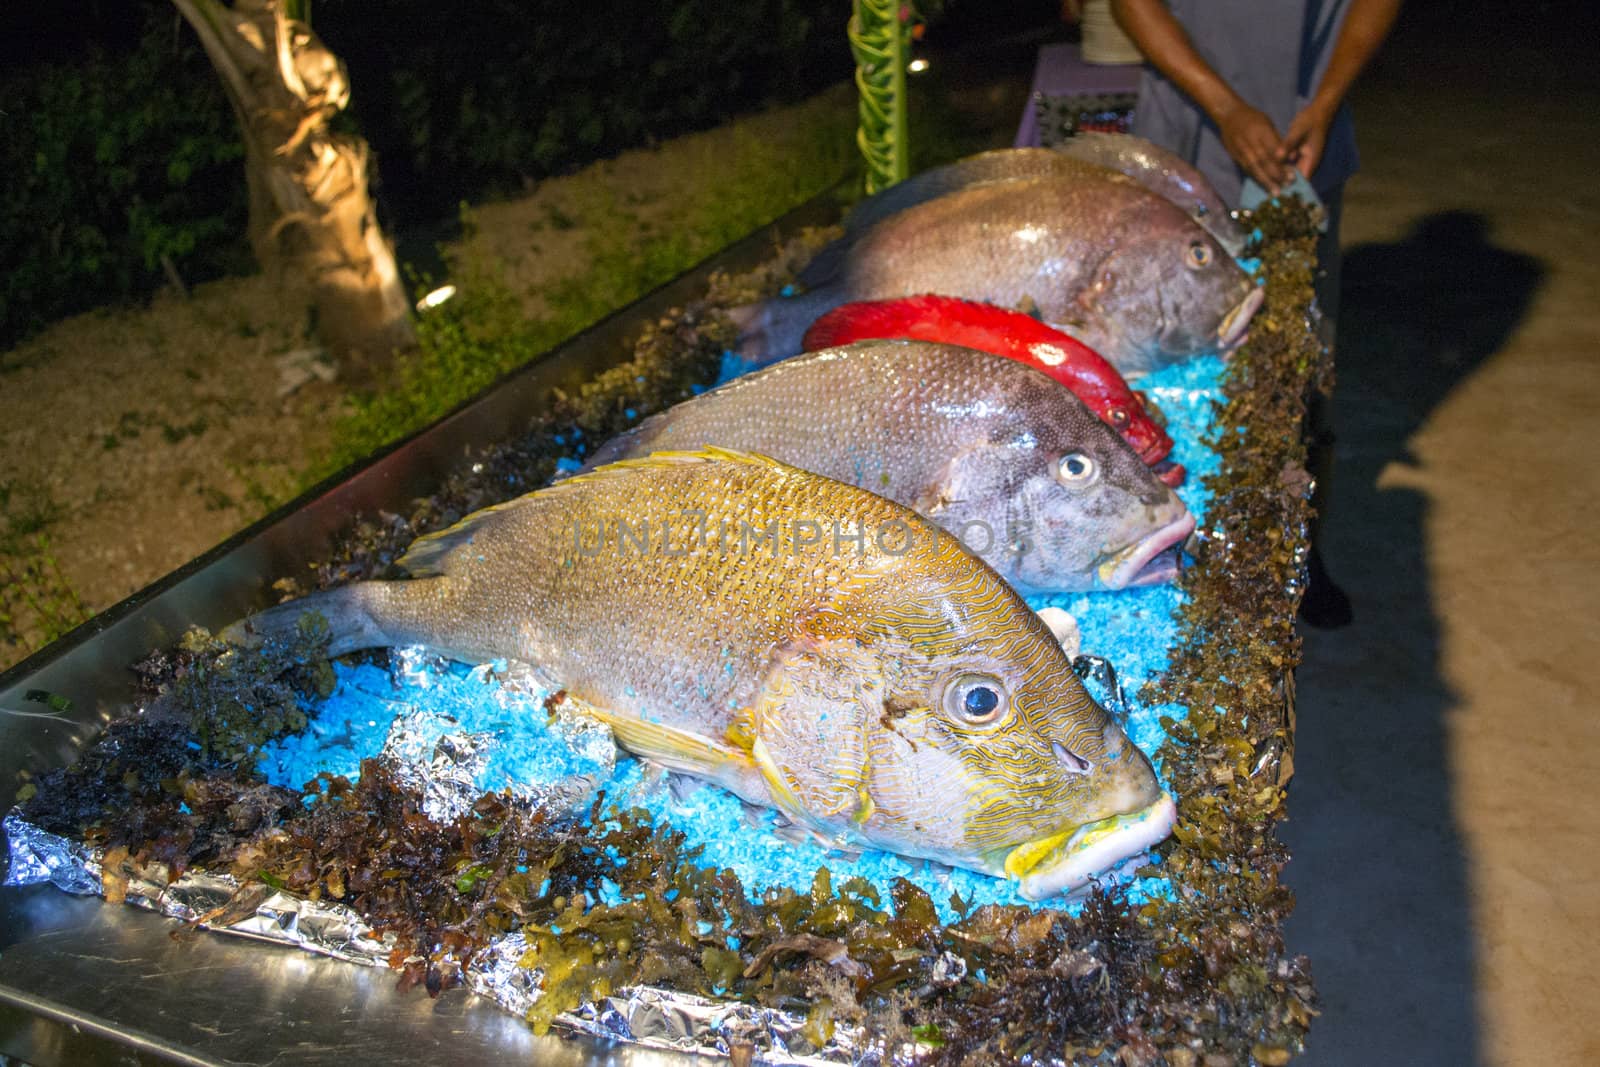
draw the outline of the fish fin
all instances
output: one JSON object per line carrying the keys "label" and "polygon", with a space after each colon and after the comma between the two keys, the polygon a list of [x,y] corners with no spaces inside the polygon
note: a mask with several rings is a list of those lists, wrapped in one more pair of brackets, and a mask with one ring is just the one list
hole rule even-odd
{"label": "fish fin", "polygon": [[219,634],[224,641],[247,648],[256,648],[268,643],[284,644],[293,641],[303,633],[306,626],[317,626],[314,617],[321,617],[331,633],[329,656],[336,656],[360,649],[386,646],[393,643],[373,616],[370,602],[384,583],[357,583],[318,592],[269,608],[229,625]]}
{"label": "fish fin", "polygon": [[877,810],[868,790],[871,747],[868,734],[877,721],[885,681],[878,659],[856,640],[825,637],[803,631],[781,645],[775,652],[760,696],[752,710],[755,737],[749,752],[778,808],[798,822],[814,826],[848,818],[860,825]]}
{"label": "fish fin", "polygon": [[817,843],[819,836],[815,831],[801,824],[780,816],[782,821],[774,824],[769,830],[772,835],[791,844],[798,845],[805,845]]}
{"label": "fish fin", "polygon": [[849,253],[856,243],[856,237],[864,228],[838,239],[821,248],[797,275],[797,280],[808,289],[814,289],[832,280],[841,273]]}
{"label": "fish fin", "polygon": [[723,313],[738,330],[740,337],[763,329],[767,301],[760,301],[755,303],[739,305],[724,309]]}
{"label": "fish fin", "polygon": [[438,576],[447,573],[449,556],[458,548],[471,543],[475,536],[497,520],[504,513],[525,506],[528,496],[522,496],[476,511],[449,527],[423,536],[414,541],[395,563],[414,577]]}
{"label": "fish fin", "polygon": [[587,714],[610,727],[619,744],[633,753],[670,770],[714,780],[748,800],[751,762],[747,753],[686,730],[615,713],[569,695],[568,699],[578,711]]}
{"label": "fish fin", "polygon": [[667,767],[648,759],[641,759],[640,781],[646,789],[654,791],[664,788],[670,789],[673,778],[673,772]]}
{"label": "fish fin", "polygon": [[[983,489],[977,473],[979,462],[991,457],[995,447],[985,442],[971,444],[952,455],[934,478],[925,486],[912,503],[913,510],[929,518],[938,518],[952,505],[959,505],[981,493]],[[992,464],[983,478],[992,479],[995,468]]]}
{"label": "fish fin", "polygon": [[1123,340],[1113,327],[1100,318],[1089,303],[1082,303],[1079,308],[1084,314],[1074,319],[1046,320],[1046,325],[1085,345],[1098,355],[1129,383],[1150,368],[1142,363],[1134,366],[1128,355],[1132,346]]}
{"label": "fish fin", "polygon": [[937,482],[926,487],[911,503],[913,510],[929,518],[937,518],[951,504],[957,502],[945,496],[945,486],[947,469]]}
{"label": "fish fin", "polygon": [[637,470],[661,470],[703,463],[717,463],[740,464],[789,471],[797,469],[772,457],[753,452],[744,452],[713,445],[703,445],[695,449],[655,451],[643,456],[619,459],[577,474],[553,485],[542,492],[546,493],[563,490],[573,486],[614,476],[619,472]]}
{"label": "fish fin", "polygon": [[770,826],[763,822],[754,824],[754,828],[770,833],[779,839],[794,845],[807,845],[821,848],[835,858],[853,862],[860,857],[862,850],[838,838],[803,823],[794,821],[779,812],[775,821]]}
{"label": "fish fin", "polygon": [[[764,831],[789,823],[788,819],[774,809],[745,801],[741,801],[741,820],[747,826],[753,829]],[[772,817],[778,821],[769,823],[768,816]]]}
{"label": "fish fin", "polygon": [[735,347],[736,354],[753,370],[801,353],[805,331],[818,317],[844,300],[831,287],[819,287],[793,297],[775,297],[757,304],[733,308],[727,313],[740,330]]}
{"label": "fish fin", "polygon": [[704,779],[685,773],[668,771],[666,782],[670,794],[675,802],[681,804],[687,803],[696,793],[705,788],[707,784]]}
{"label": "fish fin", "polygon": [[732,351],[751,370],[782,357],[769,356],[769,350],[775,347],[769,337],[770,327],[770,306],[773,301],[769,300],[753,304],[742,305],[727,309],[725,313],[738,330]]}

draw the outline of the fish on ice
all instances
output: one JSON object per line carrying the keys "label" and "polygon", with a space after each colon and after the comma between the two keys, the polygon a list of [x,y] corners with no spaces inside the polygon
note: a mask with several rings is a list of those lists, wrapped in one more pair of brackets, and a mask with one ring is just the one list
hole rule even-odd
{"label": "fish on ice", "polygon": [[1196,523],[1181,500],[1120,437],[1059,382],[1024,363],[957,345],[881,339],[810,353],[748,375],[661,412],[600,447],[589,462],[593,466],[654,452],[712,445],[759,453],[873,492],[910,507],[956,535],[1013,585],[1030,592],[1116,590],[1171,581],[1181,566],[1181,547]]}
{"label": "fish on ice", "polygon": [[1143,396],[1134,393],[1116,369],[1081,342],[1025,314],[982,303],[929,294],[898,299],[845,304],[825,314],[807,330],[802,344],[808,352],[869,339],[903,338],[955,344],[1015,359],[1041,370],[1065,386],[1129,444],[1166,485],[1175,486],[1183,483],[1185,472],[1181,466],[1166,460],[1173,447],[1172,439],[1148,411]]}
{"label": "fish on ice", "polygon": [[1170,833],[1176,811],[1145,757],[1083,688],[1052,632],[1002,579],[950,535],[881,496],[759,456],[708,448],[612,464],[471,516],[415,543],[400,563],[409,579],[350,584],[273,607],[229,629],[230,639],[257,642],[290,631],[308,610],[328,619],[334,655],[372,647],[420,645],[457,660],[526,662],[577,706],[610,725],[621,745],[644,758],[718,783],[751,804],[772,807],[828,844],[881,849],[1016,879],[1022,894],[1037,900],[1076,888]]}
{"label": "fish on ice", "polygon": [[1177,206],[1119,174],[1096,167],[1098,178],[1052,176],[977,184],[903,209],[821,251],[817,262],[826,266],[801,277],[809,291],[732,310],[740,331],[738,356],[757,366],[799,353],[805,330],[824,313],[844,303],[935,293],[1037,312],[1042,320],[1084,342],[1125,375],[1142,373],[1238,344],[1264,295],[1218,241]]}

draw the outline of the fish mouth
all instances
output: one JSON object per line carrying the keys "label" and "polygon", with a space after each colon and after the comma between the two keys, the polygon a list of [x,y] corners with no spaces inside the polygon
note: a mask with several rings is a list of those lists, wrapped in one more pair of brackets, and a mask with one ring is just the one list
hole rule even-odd
{"label": "fish mouth", "polygon": [[1225,351],[1234,348],[1243,341],[1245,333],[1253,316],[1264,301],[1264,289],[1258,286],[1252,285],[1251,290],[1241,302],[1229,312],[1218,329],[1218,338],[1221,349]]}
{"label": "fish mouth", "polygon": [[1181,546],[1195,529],[1196,519],[1186,510],[1182,516],[1148,535],[1140,541],[1124,549],[1099,565],[1098,576],[1104,589],[1114,590],[1158,584],[1175,579],[1179,569]]}
{"label": "fish mouth", "polygon": [[1186,470],[1183,465],[1169,460],[1148,463],[1152,472],[1159,481],[1170,487],[1176,487],[1183,484],[1186,478]]}
{"label": "fish mouth", "polygon": [[1111,816],[1013,847],[1004,859],[1004,874],[1019,881],[1019,894],[1029,900],[1037,901],[1084,887],[1099,873],[1165,839],[1171,832],[1178,814],[1172,797],[1163,792],[1157,800],[1139,811]]}

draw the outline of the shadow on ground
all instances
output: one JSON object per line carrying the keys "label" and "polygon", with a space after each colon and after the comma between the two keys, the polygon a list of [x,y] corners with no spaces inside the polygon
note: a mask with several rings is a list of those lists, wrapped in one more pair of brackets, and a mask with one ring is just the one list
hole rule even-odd
{"label": "shadow on ground", "polygon": [[1451,391],[1501,348],[1525,312],[1544,272],[1538,261],[1493,246],[1482,216],[1452,211],[1424,217],[1399,243],[1356,246],[1345,255],[1338,353],[1338,469],[1323,546],[1330,569],[1355,600],[1356,623],[1345,630],[1307,633],[1298,689],[1297,775],[1290,792],[1293,821],[1284,830],[1294,855],[1287,877],[1299,900],[1287,931],[1290,950],[1310,955],[1324,1012],[1311,1031],[1307,1064],[1388,1063],[1472,1064],[1481,1060],[1474,990],[1474,944],[1464,849],[1453,814],[1445,720],[1457,702],[1438,669],[1440,631],[1424,553],[1428,499],[1420,492],[1386,483],[1385,469],[1415,464],[1407,441]]}

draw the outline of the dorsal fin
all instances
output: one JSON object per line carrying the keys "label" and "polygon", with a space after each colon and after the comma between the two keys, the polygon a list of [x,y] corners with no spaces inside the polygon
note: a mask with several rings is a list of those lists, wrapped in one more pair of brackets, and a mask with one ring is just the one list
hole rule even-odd
{"label": "dorsal fin", "polygon": [[413,541],[403,556],[396,560],[396,565],[404,569],[414,577],[438,576],[443,573],[442,565],[445,558],[456,548],[470,543],[479,531],[492,519],[504,512],[523,505],[532,493],[473,512],[450,527],[423,536]]}
{"label": "dorsal fin", "polygon": [[597,480],[616,476],[625,471],[675,468],[702,463],[729,463],[763,467],[783,471],[790,471],[798,469],[761,453],[745,452],[713,445],[704,445],[698,448],[686,450],[659,450],[644,456],[618,460],[571,477],[541,492],[563,490]]}

